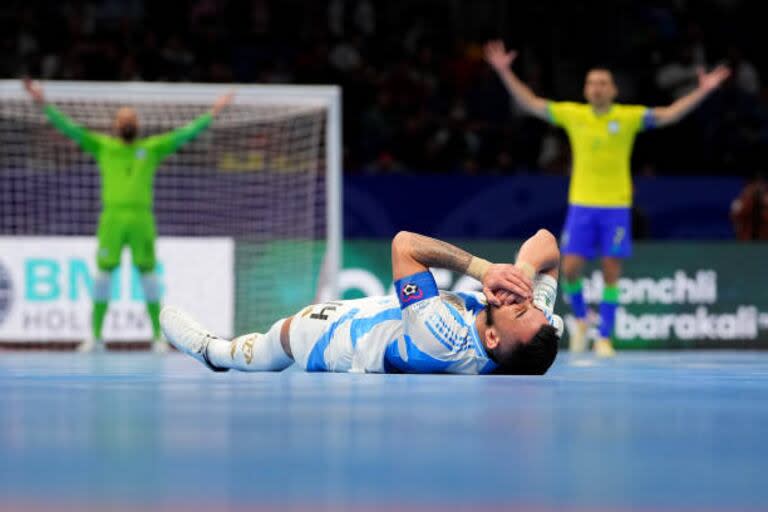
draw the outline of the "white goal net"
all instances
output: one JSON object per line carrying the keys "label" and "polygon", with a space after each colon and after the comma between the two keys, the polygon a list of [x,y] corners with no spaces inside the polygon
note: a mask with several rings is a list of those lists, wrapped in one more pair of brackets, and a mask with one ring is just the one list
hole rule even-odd
{"label": "white goal net", "polygon": [[[299,307],[316,300],[334,298],[341,253],[340,146],[340,93],[337,87],[239,86],[234,103],[221,112],[206,131],[161,163],[154,180],[154,205],[159,241],[166,237],[233,239],[233,331],[239,332],[263,329],[272,321],[295,312]],[[12,240],[16,237],[94,237],[100,210],[100,175],[93,157],[55,130],[38,107],[26,96],[19,81],[0,81],[0,236]],[[137,109],[142,137],[175,129],[207,111],[218,96],[228,91],[227,85],[141,83],[43,82],[46,100],[89,129],[110,134],[114,113],[123,104]],[[202,279],[192,268],[184,279]],[[24,290],[17,290],[18,302],[24,300]]]}

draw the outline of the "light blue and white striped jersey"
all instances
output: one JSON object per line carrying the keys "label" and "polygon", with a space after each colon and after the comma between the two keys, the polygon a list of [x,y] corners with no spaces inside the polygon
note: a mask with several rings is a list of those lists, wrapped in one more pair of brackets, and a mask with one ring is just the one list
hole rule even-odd
{"label": "light blue and white striped jersey", "polygon": [[[296,364],[307,371],[364,372],[487,374],[496,369],[496,364],[489,358],[475,325],[477,317],[487,304],[482,292],[447,292],[438,290],[431,272],[422,272],[395,282],[396,295],[333,302],[309,306],[293,317],[290,329],[290,344]],[[553,305],[556,294],[556,283],[551,277],[546,286],[537,283],[534,296],[540,298],[536,303]],[[545,313],[551,319],[551,305]]]}

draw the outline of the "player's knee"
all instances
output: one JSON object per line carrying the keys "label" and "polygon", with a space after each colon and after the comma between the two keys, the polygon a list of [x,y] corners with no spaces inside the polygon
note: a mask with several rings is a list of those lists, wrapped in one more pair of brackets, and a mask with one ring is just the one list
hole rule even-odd
{"label": "player's knee", "polygon": [[620,260],[613,258],[605,258],[602,263],[603,278],[606,284],[611,285],[617,284],[622,272],[622,264]]}
{"label": "player's knee", "polygon": [[565,278],[572,281],[579,278],[581,274],[582,263],[580,259],[571,255],[566,255],[563,260],[562,270]]}

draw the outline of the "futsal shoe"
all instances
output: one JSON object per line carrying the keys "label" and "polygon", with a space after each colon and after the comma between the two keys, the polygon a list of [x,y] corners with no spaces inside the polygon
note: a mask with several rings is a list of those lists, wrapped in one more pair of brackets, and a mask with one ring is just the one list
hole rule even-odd
{"label": "futsal shoe", "polygon": [[167,340],[177,349],[181,352],[191,356],[212,370],[218,372],[228,371],[228,368],[220,368],[213,365],[208,358],[207,353],[208,344],[212,340],[220,339],[209,332],[183,311],[172,307],[166,306],[161,309],[160,318],[161,328]]}
{"label": "futsal shoe", "polygon": [[587,349],[587,338],[589,325],[586,321],[577,319],[572,325],[575,325],[575,329],[569,332],[569,351],[572,353],[584,353]]}
{"label": "futsal shoe", "polygon": [[606,338],[600,338],[594,342],[593,349],[597,357],[602,358],[610,358],[615,357],[616,353],[614,348],[610,339]]}

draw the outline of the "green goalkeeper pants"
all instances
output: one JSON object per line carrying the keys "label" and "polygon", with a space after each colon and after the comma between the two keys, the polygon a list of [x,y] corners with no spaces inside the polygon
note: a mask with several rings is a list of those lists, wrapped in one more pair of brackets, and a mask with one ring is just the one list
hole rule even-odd
{"label": "green goalkeeper pants", "polygon": [[155,247],[156,233],[156,228],[154,216],[151,211],[128,208],[111,208],[103,211],[100,216],[97,235],[98,239],[97,265],[101,271],[111,271],[119,266],[123,247],[128,246],[131,251],[133,262],[140,272],[144,273],[153,271],[156,263]]}

